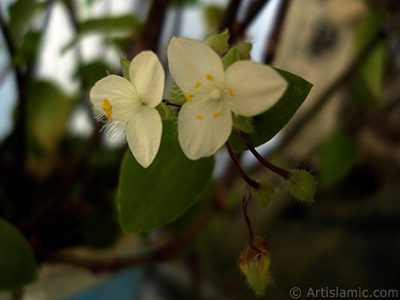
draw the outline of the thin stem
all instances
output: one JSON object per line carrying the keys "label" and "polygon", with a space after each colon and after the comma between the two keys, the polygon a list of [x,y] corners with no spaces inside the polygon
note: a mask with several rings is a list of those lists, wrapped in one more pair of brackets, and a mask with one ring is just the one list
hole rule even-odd
{"label": "thin stem", "polygon": [[281,176],[285,178],[289,178],[289,171],[286,170],[274,165],[261,156],[250,143],[245,135],[241,130],[237,130],[239,134],[251,152],[256,158],[259,161],[265,166],[272,171]]}
{"label": "thin stem", "polygon": [[242,35],[248,27],[254,20],[260,12],[262,9],[270,0],[257,0],[250,4],[245,17],[244,21],[239,24],[238,25],[236,29],[236,34],[238,37]]}
{"label": "thin stem", "polygon": [[168,99],[164,99],[161,101],[167,105],[177,107],[182,107],[182,105],[171,103]]}
{"label": "thin stem", "polygon": [[248,203],[251,198],[251,193],[248,185],[246,185],[246,191],[243,197],[242,201],[242,205],[243,213],[246,225],[248,229],[249,233],[250,244],[252,245],[254,241],[254,232],[252,228],[250,220],[247,213],[247,209]]}
{"label": "thin stem", "polygon": [[244,181],[252,187],[256,189],[259,187],[259,183],[249,177],[245,172],[240,165],[238,160],[233,151],[228,141],[225,144],[229,154],[236,168],[240,175],[244,180]]}

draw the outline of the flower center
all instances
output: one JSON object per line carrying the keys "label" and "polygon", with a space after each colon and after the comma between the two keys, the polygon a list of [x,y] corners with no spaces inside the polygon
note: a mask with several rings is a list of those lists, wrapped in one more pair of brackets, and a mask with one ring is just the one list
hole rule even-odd
{"label": "flower center", "polygon": [[210,98],[214,100],[217,100],[221,98],[221,91],[219,89],[215,89],[213,90],[212,90],[210,94]]}

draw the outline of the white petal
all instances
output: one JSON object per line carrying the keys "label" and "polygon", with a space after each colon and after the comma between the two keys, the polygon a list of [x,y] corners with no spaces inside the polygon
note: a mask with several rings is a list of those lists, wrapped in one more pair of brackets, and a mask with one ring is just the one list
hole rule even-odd
{"label": "white petal", "polygon": [[133,84],[136,88],[142,102],[151,107],[155,107],[161,102],[163,95],[164,89],[165,75],[164,70],[156,54],[150,51],[144,51],[139,54],[132,60],[129,71],[130,79]]}
{"label": "white petal", "polygon": [[177,84],[184,92],[192,94],[196,93],[197,88],[201,88],[206,85],[214,84],[224,82],[224,71],[220,57],[209,47],[203,43],[193,40],[173,37],[170,41],[167,53],[170,72],[173,78]]}
{"label": "white petal", "polygon": [[188,102],[183,105],[178,117],[178,136],[181,147],[187,157],[194,160],[213,155],[227,140],[231,132],[232,122],[231,112],[227,103],[220,101],[203,101],[194,99],[192,102]]}
{"label": "white petal", "polygon": [[[135,88],[131,82],[122,77],[115,75],[110,75],[97,82],[90,92],[90,98],[96,110],[106,115],[108,110],[108,117],[111,117],[115,121],[127,121],[131,119],[132,115],[139,105],[141,105]],[[106,107],[106,112],[104,109],[105,99],[109,102],[110,106]]]}
{"label": "white petal", "polygon": [[227,88],[230,88],[231,94],[234,96],[230,98],[231,110],[237,114],[244,116],[254,116],[263,112],[275,104],[283,94],[287,87],[287,82],[273,69],[269,66],[250,61],[240,61],[231,65],[226,71],[226,76]]}
{"label": "white petal", "polygon": [[128,122],[126,133],[127,140],[131,151],[138,162],[146,169],[153,161],[157,153],[160,146],[162,131],[162,123],[160,115],[155,108],[148,107],[147,105],[142,105],[135,115],[133,119]]}

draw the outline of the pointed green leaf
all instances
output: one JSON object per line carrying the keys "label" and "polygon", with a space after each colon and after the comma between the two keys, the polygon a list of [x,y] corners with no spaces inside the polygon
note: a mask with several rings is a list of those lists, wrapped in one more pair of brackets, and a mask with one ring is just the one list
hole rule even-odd
{"label": "pointed green leaf", "polygon": [[18,288],[36,279],[37,275],[37,266],[33,252],[28,242],[19,230],[0,217],[0,290],[10,290]]}
{"label": "pointed green leaf", "polygon": [[153,163],[146,169],[139,165],[132,155],[128,150],[122,163],[118,193],[118,204],[120,224],[125,232],[135,232],[155,229],[175,219],[195,203],[210,180],[214,166],[214,158],[210,157],[194,161],[187,158],[183,153],[178,142],[176,134],[177,129],[174,121],[164,121],[163,134],[160,149]]}
{"label": "pointed green leaf", "polygon": [[[251,144],[255,147],[259,146],[267,142],[275,136],[280,130],[284,128],[304,101],[312,88],[312,84],[298,76],[283,70],[275,69],[288,81],[288,87],[284,94],[275,105],[265,112],[257,116],[253,117],[253,131],[250,133],[246,133],[246,135]],[[239,152],[248,150],[247,146],[242,140],[239,134],[234,130],[229,138],[229,142],[232,148],[235,152]]]}
{"label": "pointed green leaf", "polygon": [[140,23],[138,19],[134,16],[130,14],[130,15],[121,16],[115,17],[108,17],[93,19],[88,20],[80,24],[79,29],[79,33],[82,34],[97,32],[98,33],[110,33],[116,31],[120,31],[137,32],[140,28]]}

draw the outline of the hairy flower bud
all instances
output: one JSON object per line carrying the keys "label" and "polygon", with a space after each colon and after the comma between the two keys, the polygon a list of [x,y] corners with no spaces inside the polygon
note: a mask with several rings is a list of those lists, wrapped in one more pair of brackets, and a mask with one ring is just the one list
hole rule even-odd
{"label": "hairy flower bud", "polygon": [[285,179],[285,182],[288,188],[294,197],[301,201],[309,203],[313,201],[314,196],[316,192],[316,186],[315,181],[312,175],[308,172],[304,170],[290,170],[288,178]]}
{"label": "hairy flower bud", "polygon": [[257,294],[264,294],[266,289],[271,282],[271,277],[269,271],[270,260],[269,253],[270,253],[269,246],[267,242],[260,238],[256,238],[252,245],[250,245],[243,251],[241,255],[239,264],[242,271],[246,277],[249,285]]}

